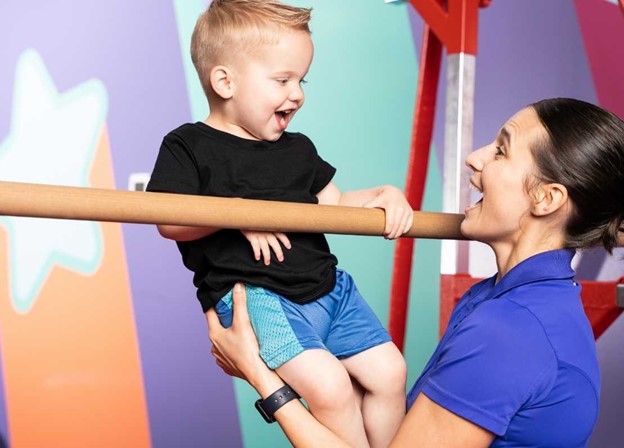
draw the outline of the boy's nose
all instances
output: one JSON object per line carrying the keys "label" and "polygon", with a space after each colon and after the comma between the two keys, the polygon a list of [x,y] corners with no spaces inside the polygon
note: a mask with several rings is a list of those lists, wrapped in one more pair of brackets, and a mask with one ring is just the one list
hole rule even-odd
{"label": "boy's nose", "polygon": [[296,86],[291,92],[288,99],[294,102],[298,102],[303,101],[304,97],[304,93],[302,88],[300,87],[302,86]]}

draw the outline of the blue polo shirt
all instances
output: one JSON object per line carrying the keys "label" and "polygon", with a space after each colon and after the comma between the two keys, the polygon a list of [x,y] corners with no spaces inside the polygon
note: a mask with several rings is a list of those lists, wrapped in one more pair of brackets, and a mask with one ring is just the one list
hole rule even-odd
{"label": "blue polo shirt", "polygon": [[517,265],[495,284],[496,275],[473,286],[461,299],[452,313],[448,328],[421,375],[408,395],[408,408],[421,392],[446,409],[490,431],[497,436],[490,447],[585,447],[596,423],[599,406],[600,374],[592,329],[585,315],[580,297],[580,285],[575,282],[571,262],[574,251],[564,249],[537,254]]}

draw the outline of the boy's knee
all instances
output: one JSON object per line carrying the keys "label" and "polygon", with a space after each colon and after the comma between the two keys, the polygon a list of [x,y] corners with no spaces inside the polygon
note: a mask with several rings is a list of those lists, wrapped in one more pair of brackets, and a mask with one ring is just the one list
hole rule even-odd
{"label": "boy's knee", "polygon": [[350,378],[345,370],[344,375],[330,376],[323,376],[314,382],[308,393],[306,400],[312,410],[323,410],[327,411],[343,409],[347,407],[352,406],[355,402],[355,395]]}
{"label": "boy's knee", "polygon": [[391,367],[387,371],[388,378],[385,380],[390,384],[396,384],[395,388],[403,389],[404,391],[405,387],[407,378],[407,366],[405,360],[401,355],[396,359],[392,361]]}
{"label": "boy's knee", "polygon": [[374,384],[374,389],[370,392],[377,394],[386,394],[390,395],[399,394],[404,395],[406,386],[407,376],[407,366],[405,360],[399,352],[397,355],[390,356],[385,359],[383,363],[380,363],[383,367],[378,370],[378,377]]}

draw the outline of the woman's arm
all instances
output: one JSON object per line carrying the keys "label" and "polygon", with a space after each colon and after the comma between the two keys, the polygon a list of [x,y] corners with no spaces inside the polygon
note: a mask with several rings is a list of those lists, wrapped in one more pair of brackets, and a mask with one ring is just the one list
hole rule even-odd
{"label": "woman's arm", "polygon": [[[208,322],[210,338],[213,345],[211,350],[221,368],[228,374],[246,380],[264,399],[286,384],[278,375],[267,367],[260,357],[258,343],[250,323],[247,311],[245,289],[240,283],[234,287],[233,300],[233,308],[234,312],[232,326],[226,329],[222,327],[214,309],[210,309],[206,314]],[[492,433],[452,413],[421,394],[412,406],[390,446],[395,448],[402,447],[454,447],[483,448],[489,446],[494,437]],[[291,400],[273,415],[294,447],[345,447],[349,446],[332,432],[316,420],[298,400]]]}
{"label": "woman's arm", "polygon": [[[264,399],[286,384],[274,371],[269,369],[259,356],[259,349],[257,340],[250,323],[246,305],[246,297],[244,288],[240,283],[234,286],[233,299],[233,318],[232,325],[227,329],[222,327],[214,309],[210,309],[206,314],[208,322],[210,339],[213,345],[211,351],[217,360],[217,364],[227,373],[246,380]],[[299,400],[292,400],[276,411],[273,415],[294,447],[349,447],[346,443],[314,418]]]}
{"label": "woman's arm", "polygon": [[425,395],[421,393],[414,402],[401,425],[390,446],[392,448],[409,447],[485,448],[489,446],[494,438],[494,434],[451,412],[431,400]]}

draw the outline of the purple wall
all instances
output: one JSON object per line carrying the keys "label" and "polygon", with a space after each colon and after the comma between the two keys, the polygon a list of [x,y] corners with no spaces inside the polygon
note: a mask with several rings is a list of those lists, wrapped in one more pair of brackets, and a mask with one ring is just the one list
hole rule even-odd
{"label": "purple wall", "polygon": [[[4,0],[0,6],[0,126],[0,141],[9,131],[15,63],[19,55],[27,48],[35,48],[41,55],[59,91],[63,91],[92,78],[101,79],[107,91],[109,102],[108,124],[116,187],[125,190],[130,172],[151,170],[162,136],[169,130],[190,118],[174,12],[171,2],[134,1],[80,2],[61,0],[51,2]],[[151,226],[123,225],[124,233],[153,447],[231,446],[241,445],[236,404],[231,380],[220,373],[210,358],[205,320],[197,303],[187,274],[181,266],[175,246],[164,241]],[[4,395],[0,392],[0,433],[6,433]],[[206,407],[211,402],[221,403],[218,407]]]}

